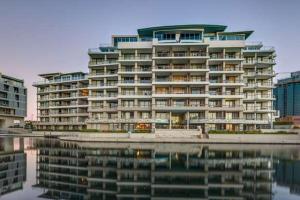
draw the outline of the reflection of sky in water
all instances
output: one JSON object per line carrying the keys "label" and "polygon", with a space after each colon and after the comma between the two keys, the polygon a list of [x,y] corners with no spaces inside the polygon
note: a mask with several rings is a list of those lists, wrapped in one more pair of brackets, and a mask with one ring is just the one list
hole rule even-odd
{"label": "reflection of sky in water", "polygon": [[[25,154],[27,155],[27,159],[26,180],[23,185],[23,189],[12,192],[1,196],[1,200],[28,200],[43,199],[37,197],[44,193],[43,189],[31,186],[36,185],[36,156],[37,150],[32,148],[33,145],[32,140],[26,139],[25,138],[24,143]],[[288,146],[284,146],[284,148],[277,148],[275,151],[272,146],[263,152],[264,156],[271,156],[278,157],[286,159],[291,157],[299,159],[300,153],[300,149],[294,148],[289,149]],[[300,198],[299,193],[298,195],[290,193],[290,188],[277,185],[275,182],[272,186],[273,196],[273,200],[299,200]],[[19,141],[14,139],[13,149],[15,151],[20,149],[20,144],[18,144]],[[164,163],[167,159],[162,157],[156,160],[157,163]],[[293,161],[288,160],[287,164],[288,163],[293,163]],[[179,160],[177,156],[175,156],[175,160]],[[253,149],[257,149],[256,145]],[[285,175],[280,174],[285,178]],[[285,171],[284,173],[290,173]],[[275,166],[274,164],[274,169],[276,169]],[[216,148],[216,145],[213,147]],[[139,155],[139,150],[138,153]]]}
{"label": "reflection of sky in water", "polygon": [[272,185],[274,186],[273,193],[274,191],[274,200],[299,200],[300,198],[300,196],[295,194],[290,194],[290,189],[288,187],[284,187],[278,186],[276,184]]}

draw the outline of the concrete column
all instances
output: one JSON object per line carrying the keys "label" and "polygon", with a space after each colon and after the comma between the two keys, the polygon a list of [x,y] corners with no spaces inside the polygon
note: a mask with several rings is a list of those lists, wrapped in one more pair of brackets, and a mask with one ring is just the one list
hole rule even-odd
{"label": "concrete column", "polygon": [[172,112],[169,112],[169,129],[173,128],[172,127],[172,119],[171,121],[172,117]]}

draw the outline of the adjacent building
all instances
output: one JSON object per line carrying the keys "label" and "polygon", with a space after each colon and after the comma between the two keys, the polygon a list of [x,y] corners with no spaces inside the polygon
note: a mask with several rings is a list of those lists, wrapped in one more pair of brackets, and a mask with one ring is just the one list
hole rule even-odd
{"label": "adjacent building", "polygon": [[[273,47],[266,47],[261,43],[250,43],[246,41],[253,31],[244,31],[234,32],[226,31],[227,26],[217,25],[203,25],[184,25],[153,27],[139,29],[137,35],[112,35],[112,44],[89,50],[89,74],[85,79],[89,93],[87,100],[89,117],[85,123],[88,129],[96,129],[104,131],[126,130],[137,131],[151,131],[159,129],[173,130],[177,129],[192,130],[200,127],[205,130],[251,130],[270,127],[274,118],[273,98],[273,78],[275,74],[273,70],[276,55]],[[48,113],[53,109],[38,107],[41,123],[45,122],[49,125],[41,128],[49,128],[61,120],[52,120]],[[47,90],[43,95],[39,90],[38,95],[40,99],[50,94]],[[51,83],[35,84],[38,88],[53,84]],[[44,102],[43,106],[51,101],[38,99],[39,103]],[[60,128],[66,128],[66,124]]]}
{"label": "adjacent building", "polygon": [[[18,190],[23,189],[23,184],[26,180],[26,155],[24,152],[24,139],[20,138],[16,139],[17,138],[8,137],[10,138],[0,138],[0,197],[11,192]],[[15,145],[20,146],[17,150]]]}
{"label": "adjacent building", "polygon": [[278,80],[276,87],[274,90],[274,94],[276,98],[275,105],[275,109],[279,111],[280,117],[295,116],[300,116],[300,71],[295,72],[291,73],[291,77],[283,79]]}
{"label": "adjacent building", "polygon": [[71,73],[57,73],[41,74],[40,77],[44,79],[39,82],[34,83],[34,86],[37,87],[37,117],[38,119],[37,128],[43,130],[73,130],[86,129],[86,121],[88,117],[88,83],[87,74],[80,72],[75,72]]}
{"label": "adjacent building", "polygon": [[24,85],[24,81],[10,76],[5,75],[0,73],[0,128],[6,128],[10,126],[17,125],[21,125],[21,127],[24,123],[24,119],[27,115],[27,90]]}

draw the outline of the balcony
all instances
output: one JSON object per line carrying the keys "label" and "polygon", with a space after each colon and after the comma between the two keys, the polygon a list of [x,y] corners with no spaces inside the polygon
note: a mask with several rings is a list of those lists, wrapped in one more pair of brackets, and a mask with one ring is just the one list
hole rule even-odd
{"label": "balcony", "polygon": [[188,85],[197,84],[195,85],[202,84],[209,84],[209,83],[208,79],[204,78],[177,78],[179,79],[173,78],[158,78],[160,79],[155,79],[153,82],[153,84],[158,85],[173,85],[177,84],[179,85],[184,84]]}
{"label": "balcony", "polygon": [[61,113],[55,112],[50,113],[52,112],[50,112],[49,116],[53,117],[56,116],[61,116],[59,117],[68,116],[87,116],[89,115],[88,112],[59,112]]}
{"label": "balcony", "polygon": [[166,98],[179,97],[184,98],[182,97],[191,98],[204,98],[209,97],[209,94],[203,91],[202,93],[202,91],[192,92],[170,92],[166,91],[168,92],[157,92],[151,95],[154,97],[159,98]]}
{"label": "balcony", "polygon": [[210,79],[209,82],[210,85],[213,86],[244,86],[244,81],[242,80],[222,80]]}
{"label": "balcony", "polygon": [[89,89],[106,89],[117,88],[118,84],[117,80],[116,82],[108,82],[105,84],[106,83],[98,84],[90,84],[88,88]]}
{"label": "balcony", "polygon": [[89,62],[89,67],[103,66],[112,65],[116,65],[120,64],[118,62],[118,60],[114,59],[116,60],[105,60],[93,61],[93,60]]}
{"label": "balcony", "polygon": [[172,105],[166,104],[155,104],[157,105],[153,105],[153,110],[165,110],[182,111],[199,110],[206,110],[208,107],[203,104],[189,104],[191,105],[186,104],[180,105],[182,104],[170,104]]}
{"label": "balcony", "polygon": [[50,110],[52,108],[65,108],[80,107],[88,107],[88,106],[87,102],[86,104],[81,103],[83,104],[77,103],[61,103],[57,104],[50,104],[49,106]]}
{"label": "balcony", "polygon": [[88,78],[100,78],[104,77],[102,78],[107,77],[117,77],[118,75],[117,71],[109,71],[105,73],[104,72],[102,73],[90,73],[88,76]]}
{"label": "balcony", "polygon": [[225,74],[223,73],[228,74],[243,74],[244,72],[243,68],[241,67],[225,67],[220,66],[216,67],[211,67],[209,68],[210,74]]}
{"label": "balcony", "polygon": [[263,78],[263,77],[267,78],[274,77],[276,75],[274,71],[259,71],[253,72],[255,71],[249,71],[251,72],[246,72],[245,71],[244,76],[251,77],[256,77]]}
{"label": "balcony", "polygon": [[152,55],[148,54],[150,55],[137,55],[139,56],[131,55],[127,55],[129,56],[124,55],[119,57],[119,62],[152,62]]}
{"label": "balcony", "polygon": [[121,98],[151,98],[152,92],[150,91],[136,92],[138,93],[132,92],[124,92],[124,91],[120,93],[118,97]]}
{"label": "balcony", "polygon": [[275,100],[275,96],[269,95],[271,94],[261,95],[247,95],[246,93],[244,101],[250,101],[248,100],[252,101],[254,100],[258,101],[262,101],[267,100],[265,101]]}
{"label": "balcony", "polygon": [[244,112],[247,112],[245,113],[250,112],[250,113],[252,112],[265,113],[274,112],[275,114],[276,110],[273,109],[272,106],[255,106],[257,107],[253,106],[247,106],[249,107],[245,107]]}
{"label": "balcony", "polygon": [[209,57],[209,55],[205,52],[200,52],[197,51],[193,52],[158,52],[155,54],[154,55],[153,59],[208,59]]}
{"label": "balcony", "polygon": [[151,74],[152,72],[150,67],[148,68],[136,68],[138,69],[134,68],[130,69],[122,68],[121,71],[120,69],[118,73],[121,74]]}
{"label": "balcony", "polygon": [[236,92],[223,92],[225,93],[221,92],[213,91],[209,91],[209,97],[212,98],[222,98],[220,99],[227,98],[235,98],[239,99],[244,98],[244,93]]}
{"label": "balcony", "polygon": [[77,99],[82,98],[86,98],[89,96],[83,95],[62,95],[58,96],[52,96],[48,99],[53,100],[62,100]]}
{"label": "balcony", "polygon": [[210,111],[243,111],[244,109],[243,105],[223,105],[219,104],[221,105],[210,105],[208,106]]}
{"label": "balcony", "polygon": [[158,65],[160,66],[155,66],[153,69],[154,72],[208,72],[209,70],[206,65],[171,65],[173,66],[167,65]]}
{"label": "balcony", "polygon": [[57,83],[63,83],[70,82],[83,81],[88,79],[85,77],[69,77],[71,78],[64,79],[48,80],[46,79],[42,81],[35,82],[34,81],[33,86],[46,85]]}
{"label": "balcony", "polygon": [[87,98],[90,100],[116,100],[118,96],[118,94],[116,93],[108,93],[106,94],[97,94],[91,95]]}
{"label": "balcony", "polygon": [[117,105],[113,106],[92,106],[88,107],[88,112],[116,112],[118,107]]}
{"label": "balcony", "polygon": [[245,83],[245,85],[244,89],[266,89],[266,90],[270,89],[275,88],[274,84],[271,82],[267,83]]}
{"label": "balcony", "polygon": [[221,53],[210,53],[210,57],[209,61],[211,62],[216,61],[239,61],[239,62],[244,60],[242,56],[243,55],[237,54],[225,54],[225,55]]}
{"label": "balcony", "polygon": [[147,119],[139,118],[127,118],[124,117],[120,118],[93,118],[88,120],[89,123],[152,123],[153,120],[151,118]]}
{"label": "balcony", "polygon": [[119,86],[151,86],[152,84],[152,80],[123,80],[119,82]]}
{"label": "balcony", "polygon": [[123,111],[137,111],[135,110],[144,111],[150,111],[151,109],[151,105],[122,105],[118,107],[118,110]]}
{"label": "balcony", "polygon": [[245,60],[243,61],[243,65],[257,65],[255,64],[262,65],[268,65],[266,66],[271,65],[275,65],[276,63],[274,59],[258,59],[256,60]]}

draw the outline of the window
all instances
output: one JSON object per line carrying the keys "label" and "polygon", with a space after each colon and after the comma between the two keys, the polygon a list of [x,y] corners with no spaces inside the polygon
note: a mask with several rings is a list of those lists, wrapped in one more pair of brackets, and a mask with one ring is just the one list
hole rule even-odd
{"label": "window", "polygon": [[156,37],[159,41],[162,40],[175,40],[175,33],[163,33],[157,32],[159,33],[155,33],[155,39]]}
{"label": "window", "polygon": [[202,38],[202,34],[200,33],[181,33],[180,35],[180,39],[183,40],[201,40]]}

